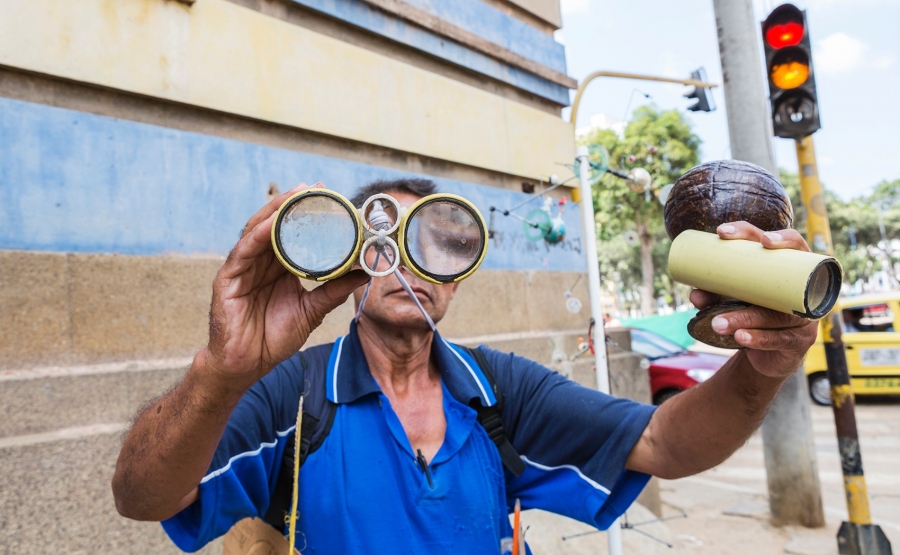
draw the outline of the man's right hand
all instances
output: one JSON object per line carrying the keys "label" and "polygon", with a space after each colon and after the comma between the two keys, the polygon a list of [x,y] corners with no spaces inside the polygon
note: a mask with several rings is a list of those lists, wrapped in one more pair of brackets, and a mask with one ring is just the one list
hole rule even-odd
{"label": "man's right hand", "polygon": [[361,270],[356,270],[311,290],[304,289],[299,279],[285,268],[277,258],[271,244],[271,231],[277,210],[291,195],[308,188],[302,184],[295,189],[274,198],[249,220],[239,240],[214,279],[209,326],[209,342],[203,357],[203,364],[210,373],[210,378],[221,380],[239,390],[246,390],[278,364],[298,351],[306,341],[312,331],[321,324],[326,314],[345,302],[351,292],[368,281],[369,276]]}
{"label": "man's right hand", "polygon": [[199,482],[209,468],[217,446],[234,408],[245,392],[275,366],[298,351],[326,314],[344,302],[351,292],[370,278],[360,269],[311,290],[305,290],[297,277],[284,268],[275,255],[271,242],[271,230],[276,211],[288,197],[307,187],[303,185],[273,199],[249,220],[240,239],[215,277],[210,311],[209,342],[196,356],[188,373],[178,386],[154,402],[138,416],[124,441],[117,463],[112,485],[117,508],[122,515],[139,520],[165,520],[197,500]]}

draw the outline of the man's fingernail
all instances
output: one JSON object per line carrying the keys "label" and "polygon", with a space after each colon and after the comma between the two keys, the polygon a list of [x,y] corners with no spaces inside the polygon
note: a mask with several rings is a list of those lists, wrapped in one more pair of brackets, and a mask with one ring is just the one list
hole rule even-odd
{"label": "man's fingernail", "polygon": [[724,318],[720,316],[717,316],[712,319],[711,324],[713,330],[719,333],[723,332],[727,329],[728,325],[728,321]]}
{"label": "man's fingernail", "polygon": [[719,231],[725,234],[731,234],[735,233],[736,230],[734,226],[730,225],[722,225],[718,227]]}
{"label": "man's fingernail", "polygon": [[770,240],[774,242],[778,242],[782,241],[782,237],[779,233],[775,232],[764,232],[765,236],[769,238]]}
{"label": "man's fingernail", "polygon": [[734,336],[737,341],[741,343],[749,342],[751,338],[749,333],[745,331],[741,330],[735,333]]}

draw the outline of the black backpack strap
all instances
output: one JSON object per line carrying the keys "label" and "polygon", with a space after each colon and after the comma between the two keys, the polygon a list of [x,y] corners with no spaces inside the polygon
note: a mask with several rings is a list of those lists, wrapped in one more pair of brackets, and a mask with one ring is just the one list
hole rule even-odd
{"label": "black backpack strap", "polygon": [[[301,351],[299,354],[301,367],[304,371],[304,378],[307,384],[300,435],[300,461],[302,466],[308,456],[321,446],[331,429],[337,406],[326,399],[326,389],[324,381],[325,372],[308,369],[304,355]],[[264,520],[275,528],[279,533],[283,532],[290,509],[293,486],[294,451],[296,434],[291,434],[287,441],[275,487]]]}
{"label": "black backpack strap", "polygon": [[470,405],[477,413],[477,419],[497,447],[503,464],[514,476],[519,477],[524,471],[527,466],[513,446],[506,435],[502,419],[503,397],[491,367],[481,350],[463,347],[475,360],[488,381],[497,401],[493,406],[486,407],[478,400],[473,400]]}

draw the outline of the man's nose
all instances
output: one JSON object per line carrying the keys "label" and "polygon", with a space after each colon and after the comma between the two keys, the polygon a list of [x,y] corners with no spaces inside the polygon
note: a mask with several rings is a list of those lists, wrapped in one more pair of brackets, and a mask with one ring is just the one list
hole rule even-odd
{"label": "man's nose", "polygon": [[399,271],[403,273],[403,276],[411,286],[417,286],[425,289],[430,292],[432,289],[433,284],[422,279],[414,274],[404,265],[400,265],[398,268]]}

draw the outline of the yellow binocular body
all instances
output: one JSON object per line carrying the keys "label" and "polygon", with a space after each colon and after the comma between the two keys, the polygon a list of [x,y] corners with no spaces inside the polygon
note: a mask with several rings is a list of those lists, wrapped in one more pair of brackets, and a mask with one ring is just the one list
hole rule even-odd
{"label": "yellow binocular body", "polygon": [[[471,202],[457,195],[437,194],[426,196],[407,208],[402,207],[392,196],[381,194],[371,196],[359,210],[344,196],[328,189],[312,188],[300,192],[287,199],[277,211],[271,234],[274,251],[280,262],[290,271],[301,278],[323,281],[341,276],[357,265],[374,277],[390,275],[401,263],[420,279],[437,284],[457,282],[470,276],[484,260],[487,250],[487,226],[480,212]],[[389,265],[382,270],[382,261]]]}

